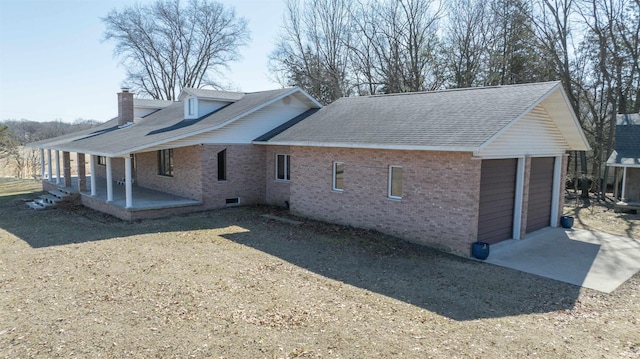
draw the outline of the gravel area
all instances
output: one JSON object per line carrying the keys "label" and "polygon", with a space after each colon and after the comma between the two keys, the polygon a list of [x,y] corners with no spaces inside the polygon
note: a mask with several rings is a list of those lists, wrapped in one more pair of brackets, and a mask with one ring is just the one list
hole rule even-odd
{"label": "gravel area", "polygon": [[[640,358],[640,278],[637,274],[610,295],[413,245],[378,233],[325,224],[289,216],[286,212],[268,207],[243,207],[147,221],[124,222],[70,203],[56,209],[41,211],[27,210],[23,200],[35,197],[36,184],[0,180],[0,358],[396,358],[552,358]],[[282,221],[269,215],[301,222]]]}

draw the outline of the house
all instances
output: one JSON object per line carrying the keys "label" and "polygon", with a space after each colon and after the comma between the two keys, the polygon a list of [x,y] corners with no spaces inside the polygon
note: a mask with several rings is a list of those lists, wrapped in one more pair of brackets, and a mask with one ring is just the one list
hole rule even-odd
{"label": "house", "polygon": [[615,197],[620,199],[615,206],[616,210],[621,209],[629,209],[636,210],[640,209],[640,114],[622,114],[617,116],[616,122],[615,139],[615,145],[614,150],[607,161],[607,166],[613,167],[617,170],[622,168],[622,178],[620,182],[618,179],[618,171],[616,171],[616,177],[614,189]]}
{"label": "house", "polygon": [[[118,94],[118,117],[91,129],[30,144],[30,146],[41,149],[43,184],[45,191],[60,187],[80,191],[82,204],[126,220],[163,217],[169,215],[224,207],[230,205],[264,203],[265,191],[264,147],[252,145],[254,139],[292,120],[299,120],[322,106],[300,88],[294,88],[248,93],[229,92],[187,88],[182,90],[178,101],[139,100],[126,89]],[[72,152],[78,153],[78,178],[72,179],[70,173],[70,156]],[[84,163],[88,154],[91,174],[88,184]]]}
{"label": "house", "polygon": [[[185,88],[176,103],[146,101],[145,113],[128,92],[119,93],[119,117],[96,129],[31,144],[47,152],[47,163],[51,163],[51,151],[63,151],[65,173],[68,161],[64,153],[73,152],[89,154],[93,165],[90,190],[82,189],[82,175],[77,178],[84,205],[127,219],[147,218],[239,204],[264,203],[289,207],[292,213],[310,218],[358,227],[374,229],[416,242],[467,255],[472,242],[479,241],[494,243],[507,239],[523,239],[530,232],[549,226],[557,226],[563,203],[563,188],[568,150],[589,150],[589,146],[559,82],[343,98],[323,108],[299,88],[244,94]],[[152,207],[144,191],[166,194],[164,203]],[[115,199],[114,194],[118,179],[123,179],[126,199]],[[141,117],[128,118],[130,102]],[[43,181],[45,187],[56,187],[52,179]],[[65,186],[72,184],[64,175]]]}
{"label": "house", "polygon": [[270,138],[254,142],[276,148],[271,151],[291,158],[291,176],[288,190],[279,188],[281,199],[287,197],[292,213],[329,222],[374,229],[416,242],[467,255],[473,241],[495,243],[508,239],[524,239],[528,233],[549,226],[557,226],[563,205],[563,188],[568,150],[590,150],[587,141],[559,82],[532,84],[360,97],[343,98],[327,106],[288,129]]}

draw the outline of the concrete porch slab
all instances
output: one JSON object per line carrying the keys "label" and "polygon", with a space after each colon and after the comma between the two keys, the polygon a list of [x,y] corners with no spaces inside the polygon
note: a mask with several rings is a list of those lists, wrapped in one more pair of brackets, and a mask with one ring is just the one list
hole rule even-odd
{"label": "concrete porch slab", "polygon": [[596,290],[607,293],[611,292],[640,270],[640,240],[580,229],[568,229],[548,227],[530,234],[523,240],[508,240],[491,246],[489,256],[485,262]]}

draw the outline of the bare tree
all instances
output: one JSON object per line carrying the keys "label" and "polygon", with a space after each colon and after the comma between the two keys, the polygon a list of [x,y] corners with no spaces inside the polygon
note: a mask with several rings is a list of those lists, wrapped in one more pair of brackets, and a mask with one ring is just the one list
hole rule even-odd
{"label": "bare tree", "polygon": [[485,64],[489,56],[488,50],[492,39],[490,35],[491,20],[489,16],[488,1],[484,0],[455,0],[448,2],[446,34],[443,43],[446,52],[447,66],[451,74],[453,86],[459,88],[475,86],[479,84],[486,68]]}
{"label": "bare tree", "polygon": [[350,17],[352,0],[309,0],[305,1],[287,0],[286,4],[287,8],[282,29],[276,47],[270,58],[271,70],[285,80],[284,85],[297,85],[303,88],[322,103],[329,103],[339,98],[350,94],[350,83],[348,70],[349,60],[348,50],[352,35]]}
{"label": "bare tree", "polygon": [[359,53],[367,55],[373,70],[363,77],[371,77],[377,83],[384,83],[386,92],[391,93],[429,90],[439,88],[444,84],[444,65],[440,57],[441,50],[437,33],[442,11],[440,3],[432,0],[382,0],[372,4],[372,2],[361,3],[361,10],[358,17],[353,20],[357,23],[359,36],[363,36],[359,42],[361,47]]}
{"label": "bare tree", "polygon": [[236,17],[235,11],[211,0],[189,0],[185,7],[181,5],[179,0],[158,0],[148,5],[134,5],[121,10],[113,9],[102,20],[106,26],[103,39],[116,42],[114,53],[119,56],[127,71],[127,82],[137,93],[157,99],[174,100],[182,87],[200,87],[206,85],[215,85],[213,74],[226,66],[229,62],[239,59],[239,48],[248,42],[249,36],[246,19]]}

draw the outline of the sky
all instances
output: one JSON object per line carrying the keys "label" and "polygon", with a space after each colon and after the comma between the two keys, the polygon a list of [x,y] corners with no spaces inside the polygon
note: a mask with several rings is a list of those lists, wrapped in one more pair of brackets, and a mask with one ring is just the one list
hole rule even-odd
{"label": "sky", "polygon": [[[125,80],[126,72],[113,53],[115,43],[102,41],[105,27],[100,18],[106,16],[111,9],[152,2],[152,0],[0,0],[0,121],[10,119],[25,119],[39,122],[57,120],[72,122],[80,118],[105,121],[117,115],[117,94]],[[234,7],[237,15],[247,19],[252,38],[247,46],[241,49],[242,60],[229,64],[229,70],[224,71],[223,83],[231,86],[232,90],[248,92],[278,88],[282,87],[270,79],[268,68],[268,56],[273,50],[284,11],[284,0],[216,0],[227,6]]]}

